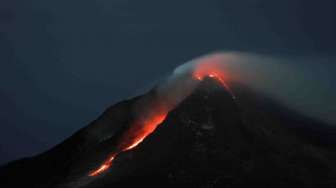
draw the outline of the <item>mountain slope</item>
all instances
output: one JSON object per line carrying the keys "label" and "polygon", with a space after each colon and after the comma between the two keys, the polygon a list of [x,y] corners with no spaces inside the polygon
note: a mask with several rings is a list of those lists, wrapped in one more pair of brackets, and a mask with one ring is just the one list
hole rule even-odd
{"label": "mountain slope", "polygon": [[[306,123],[310,126],[326,126],[317,122],[312,124],[308,119],[302,118],[300,127],[297,123],[298,113],[292,117],[281,115],[285,113],[294,114],[286,109],[278,107],[276,103],[262,105],[253,94],[241,89],[236,100],[217,81],[209,78],[202,81],[192,94],[168,114],[167,118],[160,124],[156,130],[134,149],[121,153],[113,162],[112,166],[106,173],[93,177],[87,176],[90,170],[98,166],[106,158],[116,145],[118,138],[127,128],[127,124],[132,118],[132,105],[142,96],[117,104],[106,111],[102,116],[61,144],[47,152],[35,157],[11,163],[0,169],[0,187],[14,187],[20,185],[27,187],[92,187],[129,186],[135,183],[139,186],[146,185],[171,186],[182,185],[194,187],[244,187],[253,185],[263,187],[283,187],[287,186],[308,187],[334,187],[336,178],[335,149],[330,145],[331,141],[325,142],[320,139],[311,139],[312,130],[304,128]],[[153,90],[144,96],[151,97]],[[333,128],[321,130],[329,132]]]}

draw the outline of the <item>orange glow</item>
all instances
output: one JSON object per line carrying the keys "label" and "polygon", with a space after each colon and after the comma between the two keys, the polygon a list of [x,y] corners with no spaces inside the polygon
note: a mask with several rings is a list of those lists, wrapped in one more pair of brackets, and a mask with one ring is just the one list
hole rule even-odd
{"label": "orange glow", "polygon": [[134,148],[139,144],[145,139],[145,135],[144,137],[140,138],[137,140],[131,145],[124,149],[124,151],[130,150]]}
{"label": "orange glow", "polygon": [[208,63],[197,64],[192,74],[194,78],[201,81],[202,80],[206,77],[209,77],[215,79],[220,82],[223,87],[227,89],[227,90],[234,99],[235,97],[235,96],[230,88],[225,82],[225,80],[228,81],[229,79],[229,78],[228,74],[223,71],[223,69],[222,65],[216,62],[212,63],[210,62],[206,62]]}
{"label": "orange glow", "polygon": [[132,149],[139,145],[142,141],[156,129],[158,125],[162,123],[165,119],[167,115],[168,111],[169,110],[163,111],[162,108],[158,114],[154,114],[152,115],[147,119],[140,123],[136,123],[132,126],[124,133],[119,142],[118,149],[118,151],[112,154],[110,158],[103,163],[100,167],[89,174],[89,176],[96,176],[106,171],[112,164],[112,162],[119,153]]}
{"label": "orange glow", "polygon": [[93,172],[88,175],[90,176],[95,176],[107,170],[110,166],[110,164],[105,164],[105,163],[101,165],[98,169]]}
{"label": "orange glow", "polygon": [[[149,135],[156,129],[158,125],[162,123],[165,119],[167,115],[168,111],[163,111],[165,112],[158,112],[158,114],[153,114],[150,118],[145,120],[140,127],[136,126],[131,127],[126,133],[126,134],[123,135],[127,138],[123,139],[127,141],[126,146],[121,149],[124,151],[126,151],[134,148],[139,144]],[[129,139],[129,137],[133,137],[133,139]]]}
{"label": "orange glow", "polygon": [[116,155],[115,153],[114,155],[113,155],[106,160],[100,167],[89,174],[89,176],[95,176],[100,174],[107,170],[112,164],[112,162],[114,159]]}

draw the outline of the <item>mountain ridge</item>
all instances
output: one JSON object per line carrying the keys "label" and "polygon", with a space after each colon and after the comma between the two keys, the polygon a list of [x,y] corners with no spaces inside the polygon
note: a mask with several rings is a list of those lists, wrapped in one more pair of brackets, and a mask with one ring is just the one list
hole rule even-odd
{"label": "mountain ridge", "polygon": [[[96,120],[56,147],[44,153],[25,162],[15,162],[0,168],[0,185],[11,186],[22,183],[14,180],[20,178],[29,187],[105,187],[114,185],[127,186],[135,182],[141,185],[185,185],[197,187],[210,186],[244,187],[248,185],[252,185],[280,187],[292,185],[307,187],[332,187],[336,183],[331,181],[335,178],[335,161],[331,160],[336,152],[332,150],[325,152],[325,149],[304,140],[293,130],[289,119],[280,120],[270,116],[262,109],[254,109],[253,104],[242,103],[239,96],[235,100],[218,82],[208,77],[185,99],[174,109],[168,113],[167,117],[156,130],[137,147],[132,150],[120,154],[115,160],[110,170],[97,177],[87,177],[89,170],[96,167],[106,158],[117,141],[118,134],[127,128],[127,123],[132,117],[132,105],[142,96],[119,103],[108,109]],[[43,171],[28,177],[26,173],[39,166]],[[151,96],[155,91],[151,90],[146,96]],[[275,168],[278,172],[272,172]],[[35,168],[33,164],[38,164]]]}

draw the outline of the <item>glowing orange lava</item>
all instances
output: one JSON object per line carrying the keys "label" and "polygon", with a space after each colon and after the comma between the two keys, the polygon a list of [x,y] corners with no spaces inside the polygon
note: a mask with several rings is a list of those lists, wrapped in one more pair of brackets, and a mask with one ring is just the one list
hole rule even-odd
{"label": "glowing orange lava", "polygon": [[154,114],[143,122],[142,121],[141,126],[133,126],[124,134],[125,138],[123,140],[127,141],[125,143],[121,143],[121,149],[122,151],[126,151],[134,148],[139,144],[150,134],[157,128],[157,126],[163,122],[167,116],[168,110],[163,112],[162,111],[157,113],[159,114]]}
{"label": "glowing orange lava", "polygon": [[117,152],[115,152],[97,169],[93,171],[88,175],[91,176],[95,176],[100,174],[104,172],[111,166],[113,161],[118,154],[125,151],[130,150],[134,148],[139,144],[150,134],[156,129],[158,125],[162,123],[165,119],[167,115],[168,111],[162,111],[162,110],[157,114],[153,113],[153,115],[147,119],[140,123],[136,123],[127,130],[120,139]]}
{"label": "glowing orange lava", "polygon": [[229,76],[222,70],[221,64],[215,63],[204,63],[196,66],[196,67],[192,74],[194,78],[201,81],[202,80],[206,77],[209,77],[214,79],[220,82],[225,89],[229,92],[232,97],[232,98],[236,98],[229,86],[227,85],[225,81],[229,80]]}
{"label": "glowing orange lava", "polygon": [[89,174],[89,176],[95,176],[100,174],[107,170],[112,164],[112,162],[117,154],[118,153],[111,155],[100,167]]}
{"label": "glowing orange lava", "polygon": [[[142,141],[156,129],[158,125],[162,123],[165,119],[170,109],[164,105],[165,101],[161,101],[156,103],[152,105],[149,111],[145,112],[145,116],[141,118],[135,120],[127,130],[123,134],[118,142],[115,150],[103,164],[98,168],[90,173],[89,176],[96,176],[104,172],[111,166],[113,161],[119,153],[130,150],[134,148],[139,145]],[[196,65],[195,69],[194,69],[192,74],[193,78],[200,81],[207,77],[215,79],[221,83],[221,85],[229,91],[232,97],[235,98],[234,94],[225,82],[228,81],[228,75],[224,73],[222,65],[213,60],[215,59],[210,59],[209,62]]]}

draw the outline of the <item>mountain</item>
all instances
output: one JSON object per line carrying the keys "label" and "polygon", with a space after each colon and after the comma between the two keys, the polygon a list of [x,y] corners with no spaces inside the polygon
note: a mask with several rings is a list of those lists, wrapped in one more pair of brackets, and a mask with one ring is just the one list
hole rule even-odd
{"label": "mountain", "polygon": [[88,176],[89,172],[100,166],[117,146],[119,137],[128,129],[129,122],[135,118],[131,108],[136,102],[145,97],[150,98],[154,95],[154,90],[142,96],[121,102],[109,108],[95,121],[52,149],[34,157],[14,161],[0,168],[0,187],[76,187],[93,188],[143,186],[173,187],[177,186],[198,187],[245,187],[249,186],[268,187],[336,187],[336,169],[335,128],[318,121],[310,119],[288,109],[277,102],[253,92],[246,87],[237,85],[235,89],[235,99],[217,80],[210,78],[205,78],[194,91],[175,108],[171,110],[157,129],[135,148],[119,153],[108,170],[97,176]]}

